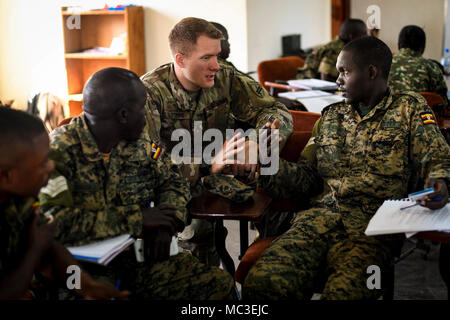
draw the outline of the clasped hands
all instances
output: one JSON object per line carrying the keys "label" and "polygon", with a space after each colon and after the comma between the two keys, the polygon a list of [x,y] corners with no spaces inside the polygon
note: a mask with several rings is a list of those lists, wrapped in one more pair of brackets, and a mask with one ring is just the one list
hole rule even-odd
{"label": "clasped hands", "polygon": [[[211,174],[226,173],[230,173],[237,177],[245,177],[246,182],[253,182],[258,176],[258,161],[259,145],[256,141],[247,140],[238,132],[229,140],[225,142],[220,152],[213,158],[210,170]],[[273,123],[267,122],[263,128],[259,138],[259,143],[267,145],[268,155],[270,158],[270,152],[272,143],[271,138],[271,130],[277,130],[273,133],[278,133],[278,130],[280,121],[277,118]],[[279,142],[283,139],[280,137]]]}

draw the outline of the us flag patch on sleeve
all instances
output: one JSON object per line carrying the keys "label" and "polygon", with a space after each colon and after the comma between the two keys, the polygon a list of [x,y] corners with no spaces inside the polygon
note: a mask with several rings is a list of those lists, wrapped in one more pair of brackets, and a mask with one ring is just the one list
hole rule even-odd
{"label": "us flag patch on sleeve", "polygon": [[425,113],[421,113],[420,116],[422,120],[425,125],[430,124],[436,124],[435,118],[433,114],[431,113],[423,112]]}

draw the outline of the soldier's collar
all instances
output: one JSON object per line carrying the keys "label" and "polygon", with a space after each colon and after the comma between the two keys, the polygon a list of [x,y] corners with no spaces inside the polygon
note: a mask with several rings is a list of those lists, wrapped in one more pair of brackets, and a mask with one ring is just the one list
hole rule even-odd
{"label": "soldier's collar", "polygon": [[[174,64],[172,63],[170,67],[169,80],[170,88],[173,95],[173,96],[178,103],[178,107],[181,109],[186,110],[190,110],[191,105],[193,104],[190,96],[180,82],[176,76],[174,68]],[[204,89],[200,89],[201,91]]]}
{"label": "soldier's collar", "polygon": [[81,147],[83,153],[89,161],[97,161],[102,160],[99,150],[98,146],[87,125],[84,112],[75,120],[81,124],[75,127],[78,134]]}
{"label": "soldier's collar", "polygon": [[413,50],[409,48],[402,48],[399,50],[399,54],[407,56],[418,57],[422,56],[421,55],[418,51]]}
{"label": "soldier's collar", "polygon": [[149,137],[147,123],[142,131],[140,137],[135,141],[130,142],[123,140],[120,141],[116,148],[118,153],[121,157],[126,158],[130,161],[144,161],[150,158],[151,152],[151,146],[152,142]]}
{"label": "soldier's collar", "polygon": [[[377,112],[380,110],[386,110],[392,102],[393,98],[392,95],[393,95],[392,91],[388,88],[388,92],[377,105],[376,105],[363,117],[361,118],[367,118],[367,119],[371,117]],[[350,107],[356,112],[356,107],[353,105],[347,105]]]}

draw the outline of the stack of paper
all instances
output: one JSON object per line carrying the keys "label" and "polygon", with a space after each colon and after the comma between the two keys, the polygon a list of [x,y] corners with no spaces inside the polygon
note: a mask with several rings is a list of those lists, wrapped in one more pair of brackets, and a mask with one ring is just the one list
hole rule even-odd
{"label": "stack of paper", "polygon": [[332,95],[313,98],[300,98],[296,100],[302,103],[309,112],[320,113],[321,113],[324,108],[331,104],[345,100],[342,96],[338,95],[333,95],[332,93]]}
{"label": "stack of paper", "polygon": [[332,95],[332,93],[327,92],[319,90],[307,90],[303,91],[294,91],[282,92],[277,95],[280,97],[286,98],[288,99],[295,100],[303,98],[312,98]]}
{"label": "stack of paper", "polygon": [[287,81],[289,86],[301,89],[310,90],[337,90],[338,88],[337,84],[334,82],[316,79],[302,79],[300,80],[291,80]]}
{"label": "stack of paper", "polygon": [[96,263],[103,265],[107,265],[110,261],[135,241],[129,234],[125,234],[113,238],[98,242],[92,243],[87,245],[70,247],[67,248],[72,254],[75,258],[81,260]]}
{"label": "stack of paper", "polygon": [[386,200],[383,204],[377,211],[370,221],[366,230],[365,229],[365,234],[369,236],[375,235],[401,233],[407,233],[409,234],[424,231],[433,231],[450,230],[450,204],[447,204],[445,207],[438,210],[431,210],[425,207],[419,205],[403,210],[400,209],[415,204],[415,201],[405,200]]}

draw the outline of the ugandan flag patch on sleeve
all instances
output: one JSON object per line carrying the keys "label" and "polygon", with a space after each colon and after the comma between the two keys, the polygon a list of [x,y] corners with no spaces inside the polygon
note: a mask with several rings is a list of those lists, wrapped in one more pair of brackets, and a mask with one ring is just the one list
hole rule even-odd
{"label": "ugandan flag patch on sleeve", "polygon": [[425,125],[430,124],[436,124],[436,121],[434,115],[431,113],[425,112],[420,114],[421,119]]}
{"label": "ugandan flag patch on sleeve", "polygon": [[154,160],[158,159],[158,158],[161,153],[161,148],[159,147],[154,143],[153,142],[151,148],[152,148],[151,152],[151,156]]}

